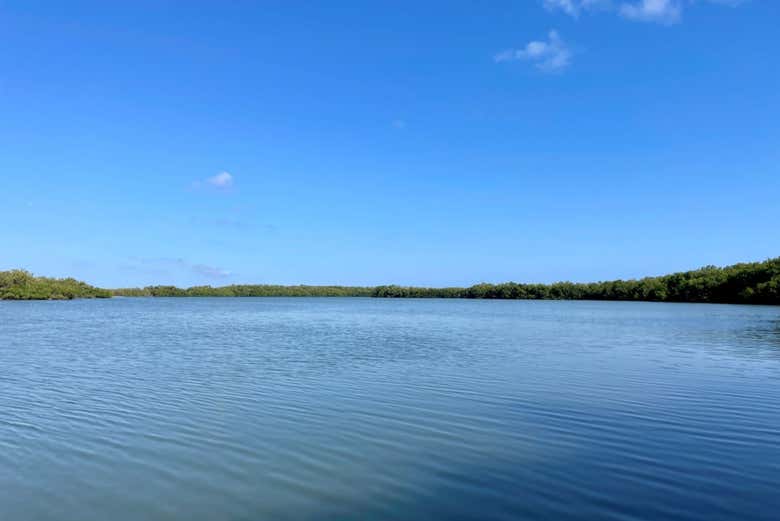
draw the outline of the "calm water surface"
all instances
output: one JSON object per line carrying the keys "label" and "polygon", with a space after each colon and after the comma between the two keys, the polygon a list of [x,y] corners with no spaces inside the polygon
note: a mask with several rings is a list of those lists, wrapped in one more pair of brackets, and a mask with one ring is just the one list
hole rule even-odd
{"label": "calm water surface", "polygon": [[513,301],[338,299],[209,299],[205,298],[51,302],[0,302],[0,517],[3,521],[246,520],[770,520],[780,519],[780,308],[681,304]]}

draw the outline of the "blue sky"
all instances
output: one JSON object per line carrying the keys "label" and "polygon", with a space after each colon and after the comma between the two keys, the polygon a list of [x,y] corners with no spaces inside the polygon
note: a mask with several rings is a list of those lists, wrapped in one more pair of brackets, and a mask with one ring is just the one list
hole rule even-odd
{"label": "blue sky", "polygon": [[780,256],[780,31],[780,1],[573,0],[466,2],[222,2],[0,1],[0,269],[22,267],[47,276],[74,276],[101,285],[272,283],[466,285],[482,281],[581,281],[631,277]]}

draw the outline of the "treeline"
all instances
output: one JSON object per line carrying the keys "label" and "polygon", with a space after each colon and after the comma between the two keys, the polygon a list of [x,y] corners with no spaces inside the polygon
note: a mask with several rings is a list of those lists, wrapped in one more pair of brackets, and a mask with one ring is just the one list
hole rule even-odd
{"label": "treeline", "polygon": [[780,257],[762,262],[738,264],[722,268],[709,266],[697,270],[656,277],[588,283],[559,282],[551,284],[527,284],[511,282],[496,284],[481,283],[467,288],[450,287],[446,288],[409,287],[393,285],[372,287],[324,286],[235,285],[222,287],[198,286],[184,289],[171,286],[159,286],[112,290],[114,295],[131,296],[178,297],[215,296],[234,297],[299,296],[325,297],[332,296],[358,297],[409,298],[527,299],[645,301],[780,304]]}
{"label": "treeline", "polygon": [[722,268],[709,266],[696,270],[655,277],[587,283],[558,282],[551,284],[526,284],[510,282],[499,284],[479,284],[466,288],[423,288],[392,286],[382,286],[375,288],[373,296],[406,298],[423,297],[487,299],[530,299],[688,302],[771,304],[780,304],[780,257],[761,262],[738,264]]}
{"label": "treeline", "polygon": [[34,276],[29,272],[22,270],[12,270],[8,271],[0,271],[0,300],[64,300],[78,298],[107,298],[112,295],[108,290],[97,288],[72,278],[60,279]]}
{"label": "treeline", "polygon": [[34,276],[23,270],[0,272],[0,299],[61,299],[118,296],[141,297],[360,297],[411,298],[527,299],[588,300],[780,304],[780,257],[761,262],[738,264],[722,268],[709,266],[696,270],[655,277],[588,283],[559,282],[551,284],[527,284],[511,282],[496,284],[481,283],[467,288],[443,288],[408,287],[392,285],[373,287],[300,285],[296,286],[264,285],[197,286],[188,288],[165,286],[103,290],[72,279],[54,279]]}

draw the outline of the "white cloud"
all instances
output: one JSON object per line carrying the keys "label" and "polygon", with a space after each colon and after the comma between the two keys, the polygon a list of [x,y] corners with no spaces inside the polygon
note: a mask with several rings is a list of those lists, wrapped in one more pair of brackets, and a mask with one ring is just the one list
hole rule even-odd
{"label": "white cloud", "polygon": [[223,171],[212,177],[206,179],[206,182],[211,185],[218,188],[230,188],[233,184],[233,177],[229,172]]}
{"label": "white cloud", "polygon": [[619,12],[621,16],[631,20],[650,22],[656,22],[666,24],[673,24],[680,21],[682,12],[682,6],[680,2],[675,0],[640,0],[633,3],[623,3],[620,7]]}
{"label": "white cloud", "polygon": [[494,61],[499,62],[513,61],[517,60],[534,62],[536,67],[541,70],[547,72],[556,72],[561,71],[571,64],[572,52],[560,37],[557,31],[551,30],[548,34],[548,41],[532,41],[526,44],[524,48],[520,49],[509,49],[501,52],[494,56]]}

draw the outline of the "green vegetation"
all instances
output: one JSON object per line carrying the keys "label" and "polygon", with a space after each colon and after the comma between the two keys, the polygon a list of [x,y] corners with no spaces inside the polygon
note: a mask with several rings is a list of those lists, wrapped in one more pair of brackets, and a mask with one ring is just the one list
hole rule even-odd
{"label": "green vegetation", "polygon": [[764,304],[780,304],[780,257],[757,263],[745,263],[721,268],[709,266],[697,270],[656,277],[588,283],[557,282],[552,284],[523,284],[511,282],[499,284],[480,284],[465,288],[414,288],[394,286],[384,286],[375,288],[374,296],[385,297],[423,297],[493,299],[614,300],[627,301],[692,302]]}
{"label": "green vegetation", "polygon": [[43,299],[64,300],[78,298],[106,298],[111,296],[109,291],[97,288],[72,278],[60,279],[41,277],[36,277],[24,270],[0,271],[0,300],[39,300]]}
{"label": "green vegetation", "polygon": [[155,286],[109,290],[102,290],[71,279],[52,279],[35,277],[21,270],[0,273],[0,298],[9,299],[103,297],[111,295],[137,297],[196,297],[205,296],[228,297],[260,297],[283,296],[419,298],[522,299],[612,300],[627,301],[694,302],[766,304],[780,304],[780,257],[762,262],[738,264],[722,268],[708,266],[697,270],[656,277],[588,283],[559,282],[551,284],[526,284],[510,282],[499,284],[479,284],[466,288],[435,288],[391,286],[366,287],[326,286],[233,285],[220,287],[198,286],[184,289],[171,286]]}
{"label": "green vegetation", "polygon": [[737,264],[723,268],[708,266],[697,270],[635,280],[623,280],[589,283],[556,282],[552,284],[526,284],[510,282],[499,284],[479,284],[466,288],[440,288],[406,287],[393,285],[373,287],[238,285],[220,287],[200,286],[184,289],[168,286],[154,286],[141,289],[127,289],[113,290],[114,295],[135,296],[333,296],[407,298],[535,299],[601,300],[780,304],[780,257],[762,262]]}

